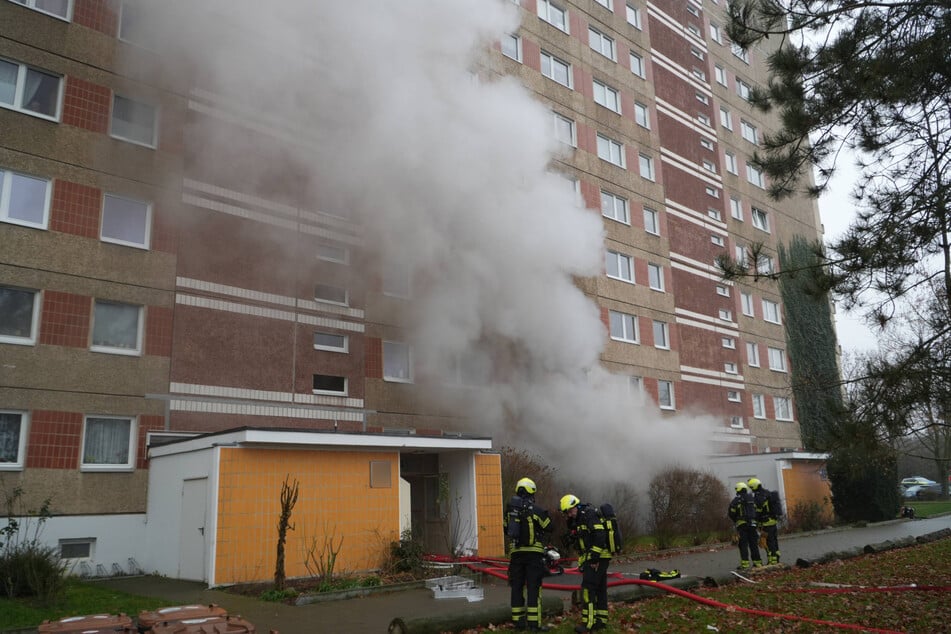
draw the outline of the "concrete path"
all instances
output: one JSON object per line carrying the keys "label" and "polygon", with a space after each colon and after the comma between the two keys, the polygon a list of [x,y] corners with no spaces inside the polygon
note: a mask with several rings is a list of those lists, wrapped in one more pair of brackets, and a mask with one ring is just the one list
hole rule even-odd
{"label": "concrete path", "polygon": [[[318,634],[322,633],[385,634],[392,619],[451,614],[464,610],[509,605],[509,588],[501,581],[489,579],[484,582],[484,601],[469,603],[465,598],[435,599],[431,590],[421,588],[357,598],[295,606],[262,602],[256,599],[206,589],[201,583],[176,581],[157,577],[139,577],[101,581],[102,584],[132,593],[158,597],[178,603],[217,603],[233,614],[239,614],[256,625],[258,633],[267,634],[269,630],[277,630],[282,634]],[[780,547],[783,562],[792,564],[799,558],[815,560],[827,554],[908,537],[916,537],[951,528],[951,515],[928,519],[891,521],[860,528],[838,529],[780,537]],[[721,577],[737,566],[739,555],[735,546],[638,560],[612,566],[612,570],[625,572],[635,576],[645,568],[678,569],[684,576]],[[547,590],[546,594],[559,592]]]}

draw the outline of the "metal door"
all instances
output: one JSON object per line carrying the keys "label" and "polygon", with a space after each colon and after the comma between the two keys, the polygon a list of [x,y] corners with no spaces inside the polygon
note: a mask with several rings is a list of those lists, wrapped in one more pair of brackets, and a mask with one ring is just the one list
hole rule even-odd
{"label": "metal door", "polygon": [[206,544],[205,528],[206,520],[207,478],[183,480],[182,492],[179,561],[179,578],[184,579],[202,581],[207,581],[205,560]]}

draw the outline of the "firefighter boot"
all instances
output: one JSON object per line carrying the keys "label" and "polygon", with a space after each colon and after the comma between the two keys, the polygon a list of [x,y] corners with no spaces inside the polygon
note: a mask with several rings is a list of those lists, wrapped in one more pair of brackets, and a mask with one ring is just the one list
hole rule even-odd
{"label": "firefighter boot", "polygon": [[749,570],[751,566],[750,567],[750,562],[747,560],[741,560],[739,566],[737,566],[736,570],[740,571]]}

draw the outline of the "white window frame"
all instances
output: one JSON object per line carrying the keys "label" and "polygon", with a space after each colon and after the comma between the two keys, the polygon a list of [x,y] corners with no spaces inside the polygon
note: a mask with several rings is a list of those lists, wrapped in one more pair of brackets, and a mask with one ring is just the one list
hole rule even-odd
{"label": "white window frame", "polygon": [[778,324],[782,324],[780,307],[778,303],[764,298],[762,300],[763,317],[764,321],[771,323]]}
{"label": "white window frame", "polygon": [[17,4],[24,6],[33,10],[50,16],[68,23],[72,20],[74,0],[67,0],[67,3],[65,15],[61,15],[37,6],[37,0],[12,0]]}
{"label": "white window frame", "polygon": [[756,419],[766,419],[765,400],[765,395],[755,393],[751,395],[753,416]]}
{"label": "white window frame", "polygon": [[16,287],[11,285],[0,285],[0,290],[8,290],[32,294],[33,302],[30,323],[30,333],[27,337],[0,334],[0,343],[6,344],[23,345],[31,346],[36,344],[38,335],[38,327],[41,308],[42,294],[39,290],[20,287]]}
{"label": "white window frame", "polygon": [[[349,335],[325,331],[315,330],[313,348],[316,350],[349,354]],[[328,342],[323,343],[319,343],[317,339],[321,335],[332,338],[341,339],[341,345],[334,345]]]}
{"label": "white window frame", "polygon": [[[404,342],[385,340],[383,342],[383,380],[388,382],[407,383],[414,383],[413,362],[413,354],[412,347],[408,344]],[[402,364],[399,372],[395,374],[387,372],[387,359],[389,355],[390,359],[396,353],[405,358],[405,363]]]}
{"label": "white window frame", "polygon": [[[144,325],[144,306],[124,302],[101,299],[96,298],[93,302],[93,312],[90,330],[90,351],[129,356],[141,356],[143,347]],[[117,306],[136,310],[136,324],[135,347],[130,348],[111,345],[95,342],[97,327],[104,317],[99,314],[98,307],[106,305]]]}
{"label": "white window frame", "polygon": [[642,23],[641,10],[638,8],[633,6],[628,2],[626,5],[626,20],[628,24],[639,30],[642,30]]}
{"label": "white window frame", "polygon": [[[703,93],[696,91],[695,94],[695,98],[701,103],[705,105],[709,105],[709,98]],[[707,117],[707,121],[709,121],[709,117]]]}
{"label": "white window frame", "polygon": [[[136,462],[136,451],[138,443],[138,419],[132,416],[96,415],[85,415],[83,419],[82,440],[80,458],[80,471],[87,472],[95,471],[122,472],[134,471]],[[127,421],[129,425],[129,435],[127,459],[124,463],[108,463],[86,462],[87,446],[89,439],[89,420],[112,420]]]}
{"label": "white window frame", "polygon": [[711,120],[707,114],[700,112],[702,113],[698,113],[696,117],[697,121],[706,126],[711,127]]}
{"label": "white window frame", "polygon": [[731,402],[742,402],[741,393],[737,390],[727,390],[727,400]]}
{"label": "white window frame", "polygon": [[730,174],[738,175],[738,161],[735,153],[731,151],[725,151],[724,155],[725,157],[726,169]]}
{"label": "white window frame", "polygon": [[652,329],[654,340],[654,347],[658,349],[670,350],[670,335],[669,324],[666,322],[658,320],[653,320],[652,325]]}
{"label": "white window frame", "polygon": [[703,148],[710,151],[714,151],[714,142],[709,139],[705,137],[701,136],[700,139],[700,143]]}
{"label": "white window frame", "polygon": [[[707,216],[715,220],[720,221],[721,219],[721,211],[715,208],[711,207],[707,211]],[[707,193],[710,194],[709,190]]]}
{"label": "white window frame", "polygon": [[[66,538],[58,540],[57,549],[60,559],[69,562],[70,565],[74,565],[80,562],[90,562],[94,560],[95,554],[96,538]],[[69,557],[63,554],[63,546],[83,545],[82,544],[88,545],[88,553],[84,556]]]}
{"label": "white window frame", "polygon": [[[634,264],[633,257],[610,249],[605,251],[605,264],[607,277],[618,280],[634,284],[635,282]],[[630,277],[623,277],[623,268],[622,263],[626,263],[627,270],[629,271]],[[611,273],[612,268],[611,263],[615,263],[613,268],[617,271],[616,275]]]}
{"label": "white window frame", "polygon": [[645,232],[654,235],[660,235],[660,221],[659,212],[646,206],[643,210],[643,216],[644,220]]}
{"label": "white window frame", "polygon": [[746,165],[747,177],[748,182],[760,188],[765,188],[765,183],[762,171],[747,161]]}
{"label": "white window frame", "polygon": [[756,126],[743,119],[740,120],[741,135],[744,139],[755,145],[758,144],[758,130]]}
{"label": "white window frame", "polygon": [[734,362],[724,362],[724,373],[734,375],[738,374],[737,368],[737,364]]}
{"label": "white window frame", "polygon": [[610,10],[611,8],[610,4],[611,0],[595,0],[596,3]]}
{"label": "white window frame", "polygon": [[[545,51],[541,51],[541,71],[542,75],[561,85],[571,89],[573,85],[572,68],[571,64]],[[555,71],[556,66],[564,71],[565,75],[565,81],[560,81],[557,77]],[[545,72],[546,64],[548,68],[548,73]]]}
{"label": "white window frame", "polygon": [[15,459],[10,461],[2,461],[2,456],[0,456],[0,471],[19,471],[24,468],[27,443],[29,432],[30,414],[28,411],[9,409],[0,409],[0,415],[15,416],[19,416],[19,423],[18,442],[16,452]]}
{"label": "white window frame", "polygon": [[720,308],[718,311],[718,319],[725,321],[732,322],[732,311],[728,309]]}
{"label": "white window frame", "polygon": [[624,224],[630,225],[630,217],[628,203],[627,199],[601,189],[600,194],[602,216]]}
{"label": "white window frame", "polygon": [[[113,93],[113,98],[111,102],[111,109],[109,121],[109,133],[112,138],[144,147],[156,149],[158,141],[158,131],[159,111],[158,107],[150,103],[143,101],[134,99],[118,93]],[[152,112],[151,133],[151,138],[147,141],[123,134],[115,131],[115,124],[118,120],[115,115],[117,103],[120,99],[127,101],[138,106],[150,108]]]}
{"label": "white window frame", "polygon": [[[0,222],[44,230],[48,228],[52,190],[52,181],[48,179],[21,172],[10,170],[0,167]],[[14,180],[26,179],[45,183],[45,189],[42,210],[42,219],[39,223],[11,216],[11,210]]]}
{"label": "white window frame", "polygon": [[790,421],[794,420],[792,410],[792,402],[788,397],[774,396],[773,401],[775,415],[775,419],[781,421]]}
{"label": "white window frame", "polygon": [[596,52],[612,61],[616,61],[616,45],[615,40],[604,33],[598,30],[593,27],[589,26],[589,47]]}
{"label": "white window frame", "polygon": [[540,19],[557,29],[569,34],[569,20],[568,11],[550,0],[537,0],[537,13]]}
{"label": "white window frame", "polygon": [[736,91],[738,96],[747,101],[751,99],[752,86],[737,76],[736,81],[737,86]]}
{"label": "white window frame", "polygon": [[757,257],[756,268],[758,273],[762,275],[772,275],[775,271],[775,262],[773,257],[771,256],[760,253]]}
{"label": "white window frame", "polygon": [[731,217],[741,222],[744,220],[743,215],[743,210],[742,199],[731,196],[730,199],[730,203]]}
{"label": "white window frame", "polygon": [[[314,300],[319,304],[323,303],[341,306],[349,306],[349,289],[344,287],[340,287],[330,284],[317,283],[315,285]],[[343,301],[332,299],[318,295],[318,290],[322,288],[330,290],[331,289],[343,292]]]}
{"label": "white window frame", "polygon": [[768,355],[769,369],[778,372],[787,372],[787,363],[785,350],[780,348],[768,347]]}
{"label": "white window frame", "polygon": [[720,109],[720,120],[721,126],[728,130],[733,131],[732,115],[731,112],[727,107],[721,106]]}
{"label": "white window frame", "polygon": [[[553,121],[554,135],[556,140],[565,145],[572,147],[577,147],[577,133],[575,121],[556,112],[553,112]],[[568,137],[566,140],[564,131],[567,127]]]}
{"label": "white window frame", "polygon": [[728,81],[726,72],[725,68],[717,64],[714,68],[715,70],[715,79],[717,83],[724,86],[728,86]]}
{"label": "white window frame", "polygon": [[[11,104],[0,102],[0,108],[8,109],[46,120],[59,122],[62,112],[64,76],[19,62],[12,59],[0,57],[0,62],[8,63],[17,67],[17,76],[15,82],[13,100]],[[23,105],[26,83],[26,76],[31,71],[49,77],[57,78],[57,94],[55,100],[55,112],[51,115],[27,108]]]}
{"label": "white window frame", "polygon": [[738,265],[742,267],[746,267],[748,263],[748,256],[745,244],[740,243],[734,244],[734,259]]}
{"label": "white window frame", "polygon": [[350,251],[349,247],[335,244],[328,242],[316,243],[315,250],[315,257],[319,260],[347,265],[350,265]]}
{"label": "white window frame", "polygon": [[727,286],[718,284],[716,287],[716,294],[722,296],[727,297],[731,296],[730,288]]}
{"label": "white window frame", "polygon": [[758,229],[767,233],[770,233],[770,226],[768,212],[754,206],[751,210],[751,217],[753,226]]}
{"label": "white window frame", "polygon": [[624,144],[617,141],[601,133],[597,133],[597,149],[598,157],[607,162],[622,168],[626,168],[626,154]]}
{"label": "white window frame", "polygon": [[316,395],[341,396],[348,396],[349,382],[349,378],[345,376],[318,374],[313,375],[314,380],[319,376],[324,376],[336,379],[343,379],[343,389],[339,391],[337,390],[327,390],[312,388],[312,393]]}
{"label": "white window frame", "polygon": [[665,292],[664,270],[662,266],[652,263],[648,263],[648,272],[649,288],[656,291]]}
{"label": "white window frame", "polygon": [[621,114],[621,103],[619,91],[608,85],[594,78],[592,82],[593,98],[596,103],[616,113]]}
{"label": "white window frame", "polygon": [[654,161],[653,157],[643,153],[639,153],[639,172],[642,177],[650,181],[656,181],[656,177]]}
{"label": "white window frame", "polygon": [[725,241],[723,237],[719,235],[715,234],[711,234],[711,243],[717,246],[721,247],[725,247]]}
{"label": "white window frame", "polygon": [[[675,410],[676,408],[675,387],[672,381],[662,380],[658,380],[658,404],[660,409],[665,410]],[[666,391],[666,399],[663,397]],[[663,385],[666,389],[662,389]]]}
{"label": "white window frame", "polygon": [[634,102],[635,122],[642,127],[649,130],[651,129],[649,107],[639,102]]}
{"label": "white window frame", "polygon": [[[712,186],[705,186],[705,193],[709,196],[713,198],[720,199],[720,192],[719,188]],[[717,210],[717,219],[719,219],[719,210]]]}
{"label": "white window frame", "polygon": [[721,347],[728,349],[735,349],[736,345],[735,342],[735,338],[727,336],[723,336],[721,339]]}
{"label": "white window frame", "polygon": [[754,317],[754,311],[753,294],[741,290],[740,294],[742,315]]}
{"label": "white window frame", "polygon": [[713,162],[708,159],[702,159],[702,165],[705,170],[712,173],[716,173],[716,166]]}
{"label": "white window frame", "polygon": [[711,40],[719,44],[723,44],[723,40],[720,26],[714,22],[710,22],[709,26],[710,36]]}
{"label": "white window frame", "polygon": [[[147,250],[150,249],[153,207],[151,203],[130,197],[105,192],[103,196],[100,225],[100,241]],[[119,204],[123,203],[136,205],[141,207],[140,212],[144,212],[144,227],[142,227],[142,241],[125,240],[121,238],[105,235],[107,220],[107,216],[113,217],[108,208],[110,201],[115,201]]]}
{"label": "white window frame", "polygon": [[[522,40],[520,35],[512,33],[504,35],[500,42],[500,48],[503,55],[517,62],[522,63],[523,61]],[[509,46],[508,50],[505,44],[507,41],[512,43],[514,46],[514,52]]]}
{"label": "white window frame", "polygon": [[735,428],[741,429],[744,427],[743,416],[731,416],[730,421],[730,427]]}
{"label": "white window frame", "polygon": [[609,333],[612,340],[635,344],[639,344],[639,329],[638,316],[620,311],[609,310]]}
{"label": "white window frame", "polygon": [[744,49],[734,42],[731,42],[731,51],[734,56],[741,60],[748,65],[750,61],[749,51]]}
{"label": "white window frame", "polygon": [[645,61],[643,56],[633,51],[629,51],[629,68],[633,74],[641,78],[646,78],[646,70]]}
{"label": "white window frame", "polygon": [[747,364],[752,367],[760,367],[760,356],[758,343],[754,342],[746,342]]}

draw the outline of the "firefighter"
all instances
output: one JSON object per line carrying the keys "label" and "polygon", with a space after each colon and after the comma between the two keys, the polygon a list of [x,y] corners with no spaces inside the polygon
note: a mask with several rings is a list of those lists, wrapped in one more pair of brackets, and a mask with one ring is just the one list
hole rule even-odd
{"label": "firefighter", "polygon": [[607,572],[611,559],[606,528],[598,511],[590,505],[581,503],[578,497],[568,493],[560,499],[560,509],[565,516],[569,532],[566,541],[566,545],[573,545],[579,554],[578,562],[582,577],[581,592],[582,614],[583,623],[575,627],[575,631],[580,633],[606,629],[608,617],[607,582]]}
{"label": "firefighter", "polygon": [[537,488],[533,480],[524,476],[516,483],[516,495],[510,500],[505,518],[507,534],[511,548],[508,575],[511,591],[511,617],[516,630],[548,631],[541,623],[542,614],[541,587],[543,578],[547,572],[546,559],[546,545],[550,536],[551,520],[548,511],[534,504],[534,498]]}
{"label": "firefighter", "polygon": [[734,523],[738,537],[738,545],[741,559],[737,570],[748,570],[752,567],[761,567],[760,554],[758,546],[759,536],[757,530],[756,511],[753,495],[746,483],[741,481],[736,483],[735,488],[736,494],[730,504],[728,511],[728,516]]}
{"label": "firefighter", "polygon": [[759,479],[751,477],[747,482],[753,493],[758,523],[766,538],[767,565],[779,564],[780,556],[778,541],[778,510],[775,506],[771,492],[764,487]]}

